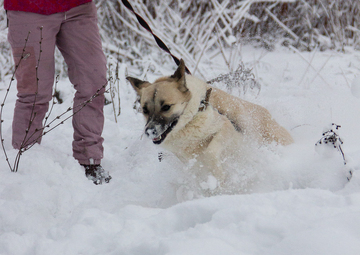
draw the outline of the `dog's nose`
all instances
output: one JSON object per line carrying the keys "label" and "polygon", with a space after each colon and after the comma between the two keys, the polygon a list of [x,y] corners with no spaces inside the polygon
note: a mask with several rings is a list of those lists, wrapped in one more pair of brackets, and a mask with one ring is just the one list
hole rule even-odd
{"label": "dog's nose", "polygon": [[152,139],[157,137],[157,133],[155,129],[153,128],[146,128],[145,130],[145,134],[150,138]]}

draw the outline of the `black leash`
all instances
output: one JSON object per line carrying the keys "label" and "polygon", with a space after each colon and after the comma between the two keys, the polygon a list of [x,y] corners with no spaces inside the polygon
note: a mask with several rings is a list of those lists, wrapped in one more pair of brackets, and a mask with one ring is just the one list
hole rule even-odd
{"label": "black leash", "polygon": [[[180,61],[177,57],[173,55],[163,41],[157,36],[153,33],[150,27],[144,19],[137,13],[134,10],[130,3],[126,0],[122,0],[122,2],[136,17],[140,25],[152,34],[158,46],[163,50],[170,54],[177,65],[179,65]],[[186,73],[191,74],[191,73],[185,65],[185,69]]]}

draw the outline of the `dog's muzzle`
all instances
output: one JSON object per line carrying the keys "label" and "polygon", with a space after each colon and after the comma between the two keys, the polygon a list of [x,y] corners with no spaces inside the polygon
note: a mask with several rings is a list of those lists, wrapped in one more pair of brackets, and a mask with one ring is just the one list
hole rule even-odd
{"label": "dog's muzzle", "polygon": [[[176,118],[168,125],[163,128],[162,128],[160,124],[152,125],[147,125],[147,127],[145,129],[145,134],[152,140],[154,144],[161,144],[165,139],[170,132],[171,132],[178,122],[178,118]],[[164,131],[159,131],[159,130],[163,130]]]}

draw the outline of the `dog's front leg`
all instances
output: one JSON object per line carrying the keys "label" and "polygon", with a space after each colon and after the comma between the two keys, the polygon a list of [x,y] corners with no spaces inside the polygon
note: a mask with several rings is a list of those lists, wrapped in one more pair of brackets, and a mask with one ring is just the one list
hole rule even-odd
{"label": "dog's front leg", "polygon": [[221,151],[213,149],[212,149],[205,151],[203,161],[205,166],[210,172],[217,180],[219,185],[221,186],[224,182],[226,177],[225,173],[221,164]]}
{"label": "dog's front leg", "polygon": [[218,180],[220,187],[224,182],[226,177],[226,173],[222,166],[222,162],[225,156],[224,151],[234,138],[233,136],[234,132],[232,132],[234,128],[230,122],[226,121],[218,132],[214,134],[211,141],[208,146],[204,152],[204,160],[209,168],[214,177]]}

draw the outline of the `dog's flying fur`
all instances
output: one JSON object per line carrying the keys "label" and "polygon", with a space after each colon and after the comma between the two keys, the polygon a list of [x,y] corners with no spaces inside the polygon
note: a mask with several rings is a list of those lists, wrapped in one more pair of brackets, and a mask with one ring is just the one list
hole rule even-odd
{"label": "dog's flying fur", "polygon": [[[265,108],[233,96],[219,89],[210,87],[203,81],[191,75],[185,75],[185,65],[182,59],[178,68],[172,76],[159,78],[153,83],[136,79],[131,77],[127,77],[140,98],[140,105],[146,120],[145,134],[152,139],[154,144],[160,144],[172,152],[184,162],[196,157],[203,164],[203,168],[212,173],[222,183],[226,174],[222,171],[221,162],[229,154],[238,152],[238,145],[253,140],[262,143],[270,143],[274,141],[283,145],[287,145],[293,142],[291,135],[271,117],[270,113]],[[209,99],[209,103],[206,107],[206,94],[210,88],[212,89]]]}

